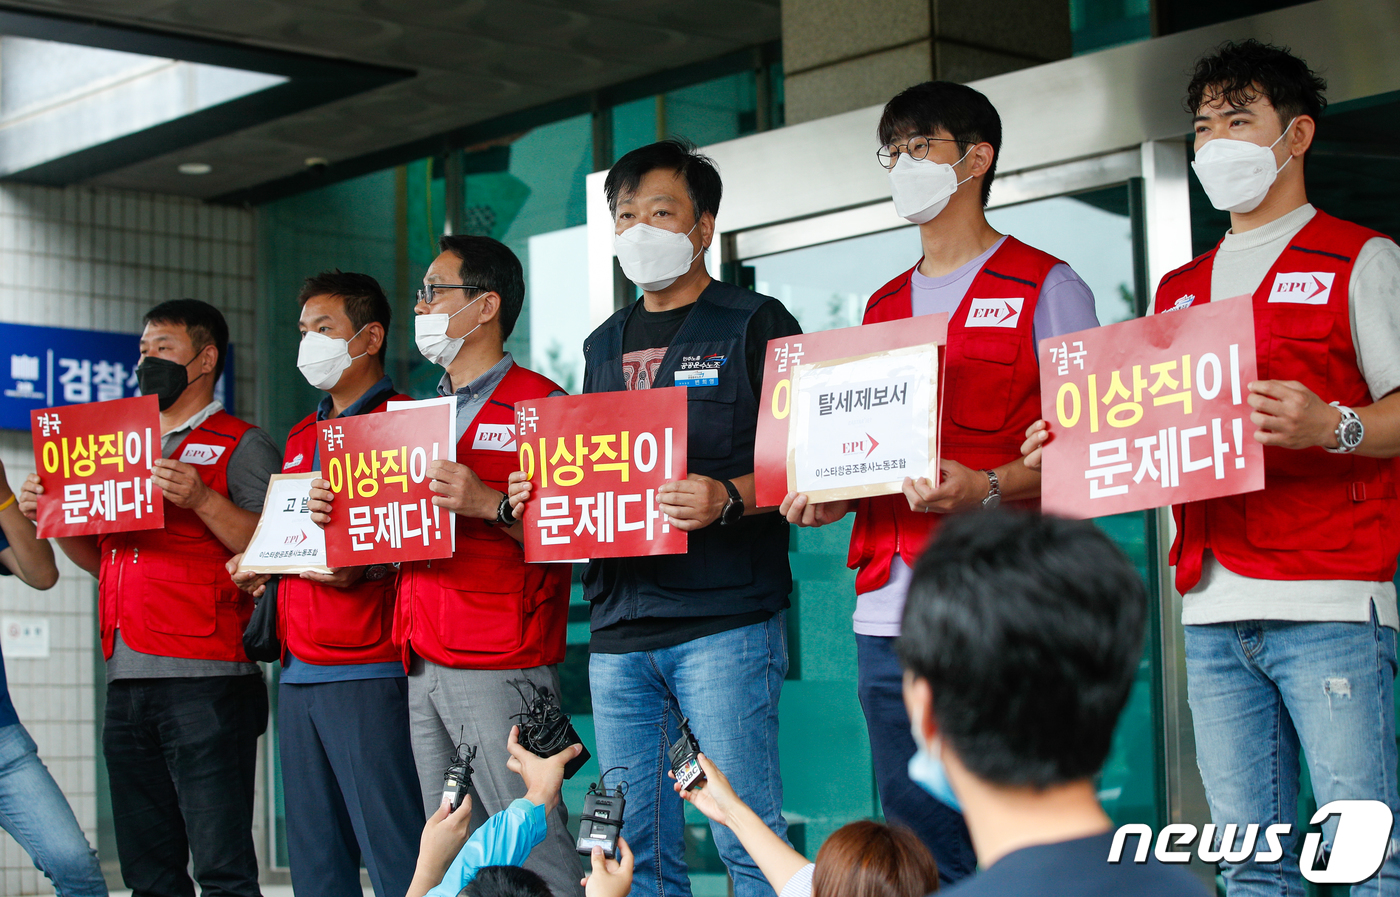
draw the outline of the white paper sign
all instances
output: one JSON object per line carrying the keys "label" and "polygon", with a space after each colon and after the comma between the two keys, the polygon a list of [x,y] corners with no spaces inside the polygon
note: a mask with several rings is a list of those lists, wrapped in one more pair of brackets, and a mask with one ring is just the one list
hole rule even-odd
{"label": "white paper sign", "polygon": [[321,476],[320,472],[281,474],[270,477],[262,515],[239,567],[240,572],[291,574],[311,571],[328,572],[324,533],[312,520],[307,506],[311,481]]}
{"label": "white paper sign", "polygon": [[793,386],[794,408],[791,423],[789,467],[798,492],[808,493],[815,501],[899,492],[904,477],[936,477],[937,459],[936,436],[937,346],[919,346],[862,357],[798,366]]}
{"label": "white paper sign", "polygon": [[46,618],[20,617],[5,616],[0,621],[0,650],[6,658],[48,658],[50,654],[50,621]]}

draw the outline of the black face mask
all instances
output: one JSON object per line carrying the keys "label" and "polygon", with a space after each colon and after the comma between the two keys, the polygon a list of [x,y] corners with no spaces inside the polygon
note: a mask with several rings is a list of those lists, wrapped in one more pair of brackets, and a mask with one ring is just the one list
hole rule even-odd
{"label": "black face mask", "polygon": [[[142,395],[157,395],[160,412],[164,412],[176,403],[190,384],[186,366],[175,362],[153,356],[147,356],[137,365],[136,372],[139,389]],[[202,373],[195,381],[204,376]]]}

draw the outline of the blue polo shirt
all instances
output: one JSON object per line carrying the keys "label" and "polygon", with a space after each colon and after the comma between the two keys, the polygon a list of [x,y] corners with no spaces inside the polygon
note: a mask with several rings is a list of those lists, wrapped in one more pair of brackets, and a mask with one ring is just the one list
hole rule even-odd
{"label": "blue polo shirt", "polygon": [[[279,681],[283,684],[300,685],[382,678],[402,678],[406,676],[402,663],[396,661],[377,663],[330,665],[313,664],[294,657],[289,649]],[[349,405],[340,416],[347,417],[367,413],[396,393],[390,378],[386,375],[357,400]],[[328,393],[318,406],[317,421],[327,420],[332,409],[332,399]],[[319,470],[319,440],[311,469]]]}
{"label": "blue polo shirt", "polygon": [[[6,674],[3,662],[3,656],[0,656],[0,727],[17,724],[19,720],[11,699],[8,689]],[[9,547],[9,542],[0,530],[0,553]],[[0,562],[0,575],[12,576],[12,571],[2,562]]]}

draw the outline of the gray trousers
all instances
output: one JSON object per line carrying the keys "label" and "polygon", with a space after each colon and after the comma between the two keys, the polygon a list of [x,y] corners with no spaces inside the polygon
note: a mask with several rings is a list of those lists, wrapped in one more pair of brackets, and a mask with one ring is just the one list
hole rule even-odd
{"label": "gray trousers", "polygon": [[[443,667],[414,656],[408,679],[410,734],[426,814],[431,815],[442,802],[444,774],[452,761],[459,739],[478,748],[472,775],[473,829],[527,792],[522,777],[506,768],[510,756],[506,746],[514,715],[521,710],[521,697],[510,684],[511,680],[527,679],[559,695],[558,674],[553,665],[520,670],[468,670]],[[546,839],[533,850],[525,866],[544,878],[555,897],[581,897],[582,860],[566,827],[567,811],[562,801],[550,816]]]}

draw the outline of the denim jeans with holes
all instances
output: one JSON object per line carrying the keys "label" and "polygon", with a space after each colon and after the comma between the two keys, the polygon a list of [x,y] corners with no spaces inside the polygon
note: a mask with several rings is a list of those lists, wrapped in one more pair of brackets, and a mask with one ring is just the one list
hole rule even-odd
{"label": "denim jeans with holes", "polygon": [[[1298,867],[1302,836],[1296,823],[1301,749],[1306,756],[1317,806],[1339,799],[1371,799],[1385,802],[1400,817],[1394,708],[1396,632],[1378,624],[1374,612],[1368,623],[1258,621],[1184,626],[1189,698],[1195,731],[1198,762],[1216,829],[1233,822],[1239,826],[1235,848],[1240,849],[1246,824],[1260,824],[1258,851],[1265,849],[1263,830],[1272,823],[1294,824],[1281,862],[1260,863],[1253,860],[1221,863],[1229,897],[1302,897],[1305,884]],[[1394,832],[1387,857],[1377,876],[1350,889],[1353,897],[1400,894],[1400,866]],[[1329,849],[1338,824],[1336,817],[1323,824],[1324,849]]]}

